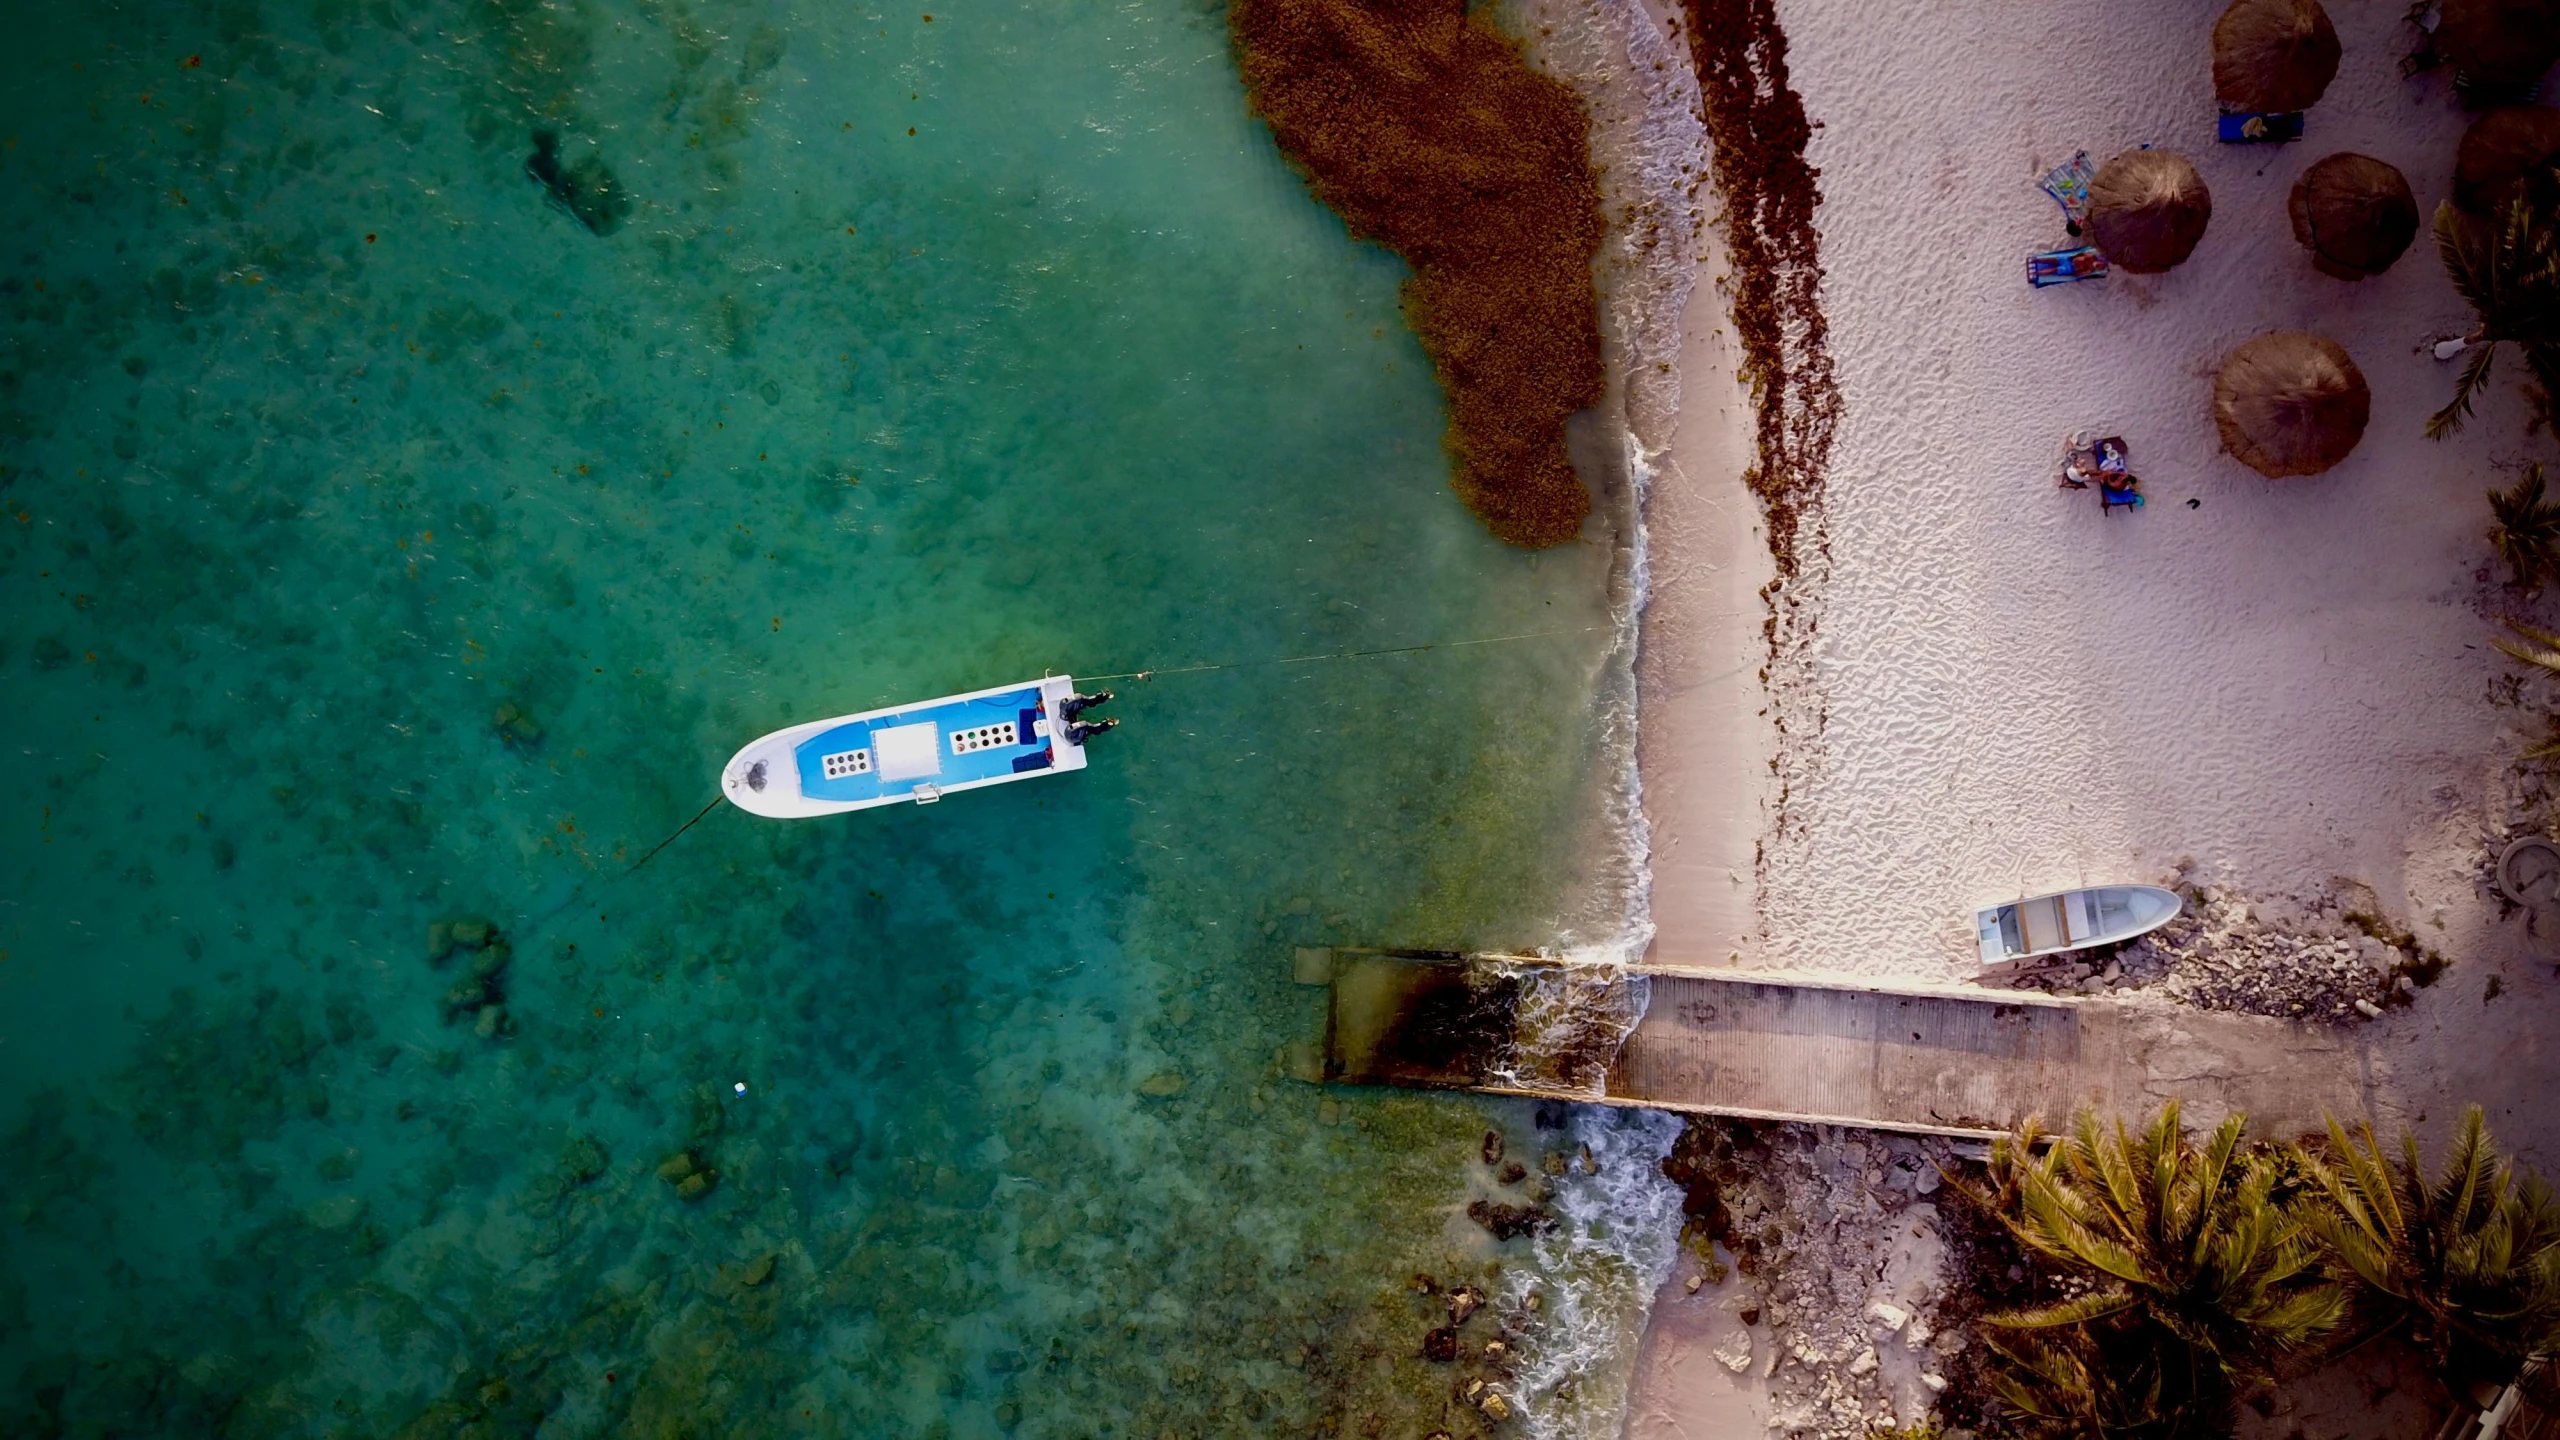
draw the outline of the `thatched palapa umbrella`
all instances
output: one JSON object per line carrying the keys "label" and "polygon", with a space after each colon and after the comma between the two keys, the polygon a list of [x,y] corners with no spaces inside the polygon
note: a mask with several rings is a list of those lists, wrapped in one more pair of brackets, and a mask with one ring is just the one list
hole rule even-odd
{"label": "thatched palapa umbrella", "polygon": [[2212,30],[2213,76],[2218,99],[2225,108],[2237,112],[2269,113],[2302,111],[2317,101],[2337,72],[2342,51],[2337,34],[2318,0],[2232,0]]}
{"label": "thatched palapa umbrella", "polygon": [[2345,349],[2326,337],[2296,332],[2278,332],[2257,337],[2236,348],[2224,363],[2213,390],[2213,413],[2222,441],[2233,456],[2268,477],[2319,473],[2335,465],[2355,448],[2370,418],[2371,396],[2365,380]]}
{"label": "thatched palapa umbrella", "polygon": [[[2546,174],[2560,159],[2560,109],[2544,106],[2517,106],[2490,110],[2468,128],[2458,147],[2454,186],[2455,206],[2474,215],[2491,216],[2503,209],[2519,183]],[[2539,197],[2547,204],[2553,197],[2546,194]]]}
{"label": "thatched palapa umbrella", "polygon": [[2419,218],[2412,193],[2402,173],[2384,161],[2344,151],[2324,158],[2308,168],[2292,187],[2288,206],[2295,238],[2312,253],[2314,267],[2333,277],[2353,281],[2384,273],[2408,247],[2417,232]]}
{"label": "thatched palapa umbrella", "polygon": [[2190,162],[2167,151],[2141,149],[2121,153],[2102,165],[2091,183],[2087,227],[2091,240],[2112,264],[2133,273],[2159,273],[2176,265],[2191,255],[2211,216],[2211,194]]}
{"label": "thatched palapa umbrella", "polygon": [[2498,87],[2527,87],[2538,81],[2560,55],[2560,0],[2442,0],[2433,43],[2436,50],[2467,81]]}

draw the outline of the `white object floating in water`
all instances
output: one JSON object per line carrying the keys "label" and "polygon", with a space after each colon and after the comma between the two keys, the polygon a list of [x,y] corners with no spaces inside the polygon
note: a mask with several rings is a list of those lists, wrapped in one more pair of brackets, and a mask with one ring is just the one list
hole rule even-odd
{"label": "white object floating in water", "polygon": [[748,1090],[748,1085],[742,1081],[735,1083],[734,1087],[735,1093],[742,1095],[746,1094]]}
{"label": "white object floating in water", "polygon": [[723,794],[741,809],[768,818],[806,818],[908,801],[929,804],[951,793],[1085,767],[1084,746],[1068,738],[1058,708],[1076,693],[1072,677],[1059,676],[797,725],[759,738],[739,751],[723,769]]}
{"label": "white object floating in water", "polygon": [[2088,948],[2132,939],[2170,921],[2180,912],[2183,903],[2173,891],[2154,886],[2128,885],[2065,891],[1982,908],[1977,913],[1979,952],[1984,965]]}

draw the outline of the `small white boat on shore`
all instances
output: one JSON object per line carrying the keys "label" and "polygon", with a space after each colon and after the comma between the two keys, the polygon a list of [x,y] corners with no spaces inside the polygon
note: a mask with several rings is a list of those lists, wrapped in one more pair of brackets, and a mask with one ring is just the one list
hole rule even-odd
{"label": "small white boat on shore", "polygon": [[723,795],[741,809],[766,818],[808,818],[903,802],[932,803],[952,793],[1085,768],[1085,740],[1115,722],[1078,722],[1079,713],[1110,699],[1110,692],[1079,697],[1071,677],[1059,676],[806,723],[765,735],[741,749],[723,768]]}
{"label": "small white boat on shore", "polygon": [[1982,908],[1976,913],[1981,962],[1989,965],[2129,941],[2168,922],[2180,912],[2183,903],[2175,892],[2155,886],[2125,885],[2064,891]]}

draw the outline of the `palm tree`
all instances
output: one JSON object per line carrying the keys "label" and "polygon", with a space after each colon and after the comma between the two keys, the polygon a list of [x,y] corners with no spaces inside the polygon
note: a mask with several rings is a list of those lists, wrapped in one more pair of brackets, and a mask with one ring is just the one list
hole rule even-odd
{"label": "palm tree", "polygon": [[[2300,1220],[2275,1194],[2285,1167],[2242,1146],[2243,1117],[2228,1117],[2199,1147],[2186,1132],[2171,1100],[2138,1137],[2118,1122],[2107,1131],[2089,1111],[2039,1160],[2027,1153],[2037,1135],[2032,1125],[2002,1142],[1994,1156],[1993,1183],[2016,1197],[2000,1214],[2008,1231],[2030,1254],[2058,1268],[2081,1292],[2055,1304],[1986,1317],[2020,1338],[2005,1348],[2011,1404],[2027,1417],[2080,1407],[2075,1422],[2104,1434],[2175,1436],[2211,1434],[2226,1424],[2240,1386],[2269,1376],[2276,1361],[2333,1329],[2345,1311],[2345,1291],[2319,1274],[2320,1255]],[[1999,1191],[1977,1197],[1998,1204]]]}
{"label": "palm tree", "polygon": [[2560,234],[2526,187],[2520,184],[2499,214],[2486,222],[2465,217],[2449,203],[2440,204],[2433,225],[2438,251],[2454,283],[2480,319],[2451,401],[2427,420],[2427,435],[2438,440],[2456,431],[2469,416],[2477,393],[2484,387],[2501,343],[2515,341],[2541,390],[2545,422],[2554,421],[2554,398],[2560,396]]}
{"label": "palm tree", "polygon": [[2517,587],[2537,588],[2560,561],[2560,504],[2546,498],[2544,469],[2539,461],[2529,463],[2517,484],[2506,491],[2487,492],[2495,523],[2488,535],[2500,558],[2509,565]]}
{"label": "palm tree", "polygon": [[2528,1357],[2560,1346],[2560,1213],[2543,1183],[2500,1160],[2479,1106],[2468,1106],[2439,1179],[2428,1181],[2414,1135],[2404,1135],[2400,1158],[2387,1160],[2369,1126],[2360,1127],[2360,1145],[2331,1117],[2327,1154],[2303,1152],[2301,1162],[2327,1203],[2309,1216],[2310,1228],[2329,1250],[2334,1273],[2359,1285],[2382,1330],[2400,1329],[2435,1362],[2439,1373],[2457,1396],[2513,1380]]}

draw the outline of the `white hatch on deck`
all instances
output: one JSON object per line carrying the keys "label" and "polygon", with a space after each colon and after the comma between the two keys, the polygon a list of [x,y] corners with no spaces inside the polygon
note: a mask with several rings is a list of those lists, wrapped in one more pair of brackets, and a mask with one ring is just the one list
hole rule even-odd
{"label": "white hatch on deck", "polygon": [[938,775],[942,770],[938,726],[930,721],[874,731],[872,738],[878,766],[878,775],[883,783]]}

